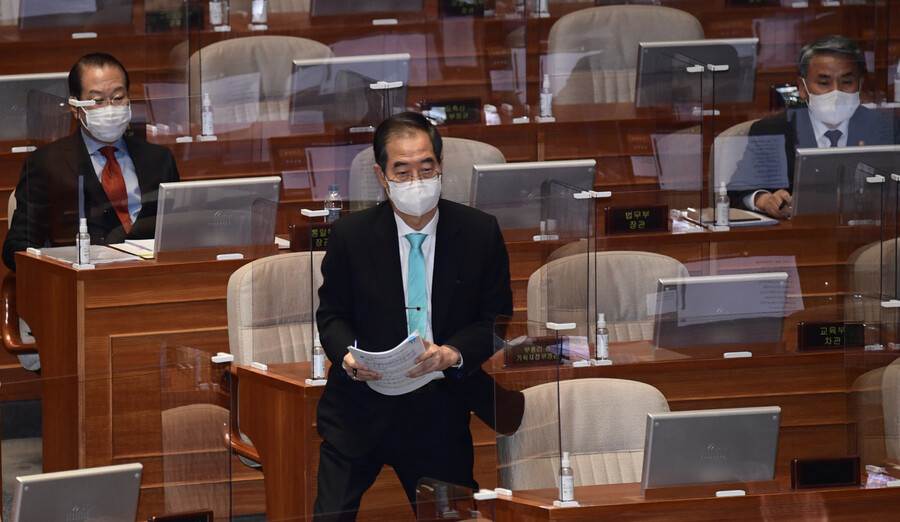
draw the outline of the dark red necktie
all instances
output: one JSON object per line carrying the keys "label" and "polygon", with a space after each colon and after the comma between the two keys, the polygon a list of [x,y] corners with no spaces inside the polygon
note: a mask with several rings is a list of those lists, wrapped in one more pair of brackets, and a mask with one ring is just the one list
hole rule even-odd
{"label": "dark red necktie", "polygon": [[101,173],[101,184],[120,220],[126,233],[130,233],[132,224],[128,208],[127,193],[123,175],[119,164],[116,159],[114,154],[117,148],[110,146],[103,146],[98,151],[105,157],[107,161]]}

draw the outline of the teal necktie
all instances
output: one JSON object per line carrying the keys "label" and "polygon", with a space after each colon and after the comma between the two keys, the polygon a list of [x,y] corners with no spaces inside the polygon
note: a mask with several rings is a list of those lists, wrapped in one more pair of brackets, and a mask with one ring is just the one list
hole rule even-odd
{"label": "teal necktie", "polygon": [[427,302],[426,271],[424,256],[421,247],[426,235],[421,233],[410,233],[405,236],[411,246],[408,258],[408,277],[407,281],[409,334],[417,331],[424,338],[426,334]]}

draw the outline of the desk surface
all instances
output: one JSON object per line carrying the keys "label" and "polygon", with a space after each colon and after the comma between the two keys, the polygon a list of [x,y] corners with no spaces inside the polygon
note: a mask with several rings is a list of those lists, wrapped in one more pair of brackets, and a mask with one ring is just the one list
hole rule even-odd
{"label": "desk surface", "polygon": [[867,521],[893,518],[900,503],[900,488],[878,489],[848,488],[777,492],[724,498],[704,497],[673,500],[646,501],[641,497],[639,483],[614,485],[581,487],[575,488],[575,499],[585,505],[568,508],[551,508],[557,493],[553,490],[518,491],[511,497],[502,497],[494,502],[495,522],[531,522],[555,520],[610,520],[614,519],[667,520],[854,520]]}

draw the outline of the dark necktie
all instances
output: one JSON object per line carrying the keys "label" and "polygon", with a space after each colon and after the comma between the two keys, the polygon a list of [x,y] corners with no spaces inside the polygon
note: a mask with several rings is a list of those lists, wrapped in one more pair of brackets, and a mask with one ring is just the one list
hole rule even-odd
{"label": "dark necktie", "polygon": [[838,147],[838,142],[842,134],[841,130],[833,129],[825,132],[824,135],[829,139],[831,147]]}
{"label": "dark necktie", "polygon": [[409,334],[418,330],[420,336],[424,338],[426,334],[427,306],[426,270],[424,257],[421,247],[426,235],[422,233],[410,233],[405,236],[411,245],[408,260],[408,272],[407,281]]}
{"label": "dark necktie", "polygon": [[116,147],[108,146],[104,146],[98,150],[107,160],[101,174],[101,184],[112,206],[120,220],[126,233],[130,233],[132,225],[131,219],[128,208],[127,193],[123,175],[120,166],[115,157]]}

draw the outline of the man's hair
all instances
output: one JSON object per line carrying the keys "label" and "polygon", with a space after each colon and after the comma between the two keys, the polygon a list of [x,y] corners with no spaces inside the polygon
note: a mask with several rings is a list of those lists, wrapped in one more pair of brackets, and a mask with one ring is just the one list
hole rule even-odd
{"label": "man's hair", "polygon": [[859,76],[865,75],[866,69],[865,56],[856,42],[844,36],[838,35],[828,35],[802,47],[798,56],[798,72],[802,78],[807,78],[808,71],[810,62],[815,55],[833,55],[842,56],[857,64]]}
{"label": "man's hair", "polygon": [[114,56],[104,53],[92,53],[84,56],[73,66],[68,75],[68,83],[69,95],[81,100],[81,97],[83,88],[82,75],[85,68],[92,68],[117,67],[124,75],[126,92],[130,87],[130,82],[128,73],[122,64]]}
{"label": "man's hair", "polygon": [[418,131],[425,132],[429,136],[436,159],[440,161],[442,150],[442,139],[438,132],[428,119],[418,113],[410,112],[404,112],[392,116],[383,121],[376,129],[373,142],[373,148],[376,162],[381,168],[383,172],[387,172],[387,155],[386,148],[388,140],[403,136],[410,136]]}

